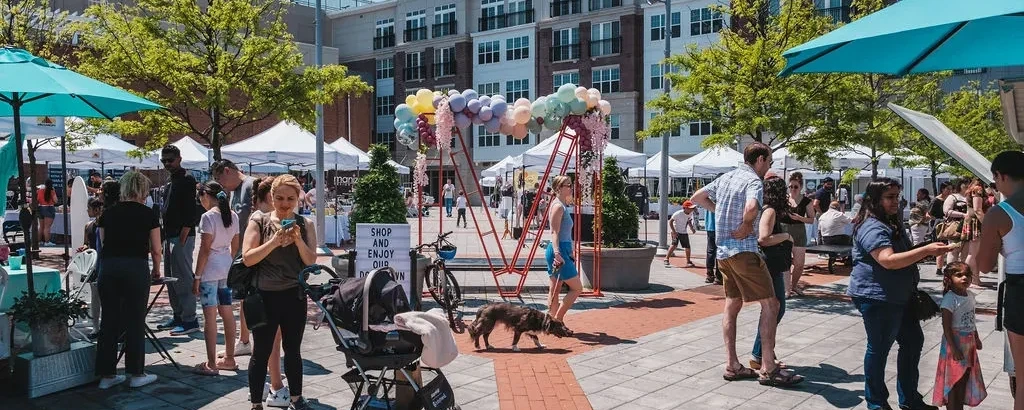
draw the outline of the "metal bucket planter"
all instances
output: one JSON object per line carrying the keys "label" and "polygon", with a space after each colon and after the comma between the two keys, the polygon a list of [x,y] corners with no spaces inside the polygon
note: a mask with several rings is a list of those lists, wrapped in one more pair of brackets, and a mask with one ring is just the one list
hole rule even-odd
{"label": "metal bucket planter", "polygon": [[55,320],[47,322],[39,323],[34,323],[30,325],[32,340],[32,352],[35,357],[41,357],[63,352],[70,350],[70,340],[68,327],[67,323],[61,320]]}

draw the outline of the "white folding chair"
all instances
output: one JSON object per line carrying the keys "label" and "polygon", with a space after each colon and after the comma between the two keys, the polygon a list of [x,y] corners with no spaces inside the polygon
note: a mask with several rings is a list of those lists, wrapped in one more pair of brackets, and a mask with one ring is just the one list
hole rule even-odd
{"label": "white folding chair", "polygon": [[[87,301],[89,305],[89,313],[94,332],[99,330],[100,303],[96,287],[95,272],[99,254],[94,249],[88,249],[75,255],[67,267],[65,278],[72,297]],[[74,326],[70,329],[87,341],[87,336]]]}

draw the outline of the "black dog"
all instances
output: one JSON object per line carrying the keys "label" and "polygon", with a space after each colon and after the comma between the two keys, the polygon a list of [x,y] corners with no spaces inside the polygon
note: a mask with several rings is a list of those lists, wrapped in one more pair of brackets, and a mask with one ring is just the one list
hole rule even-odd
{"label": "black dog", "polygon": [[551,316],[536,309],[523,306],[519,306],[508,303],[491,303],[480,308],[474,321],[468,327],[469,335],[473,338],[475,347],[479,349],[479,337],[483,337],[487,349],[494,348],[488,343],[488,338],[495,326],[499,323],[514,331],[512,346],[512,351],[519,351],[518,343],[522,334],[527,334],[534,342],[538,349],[545,348],[539,341],[537,334],[541,332],[560,337],[573,337],[573,331],[567,328],[563,322],[556,320]]}

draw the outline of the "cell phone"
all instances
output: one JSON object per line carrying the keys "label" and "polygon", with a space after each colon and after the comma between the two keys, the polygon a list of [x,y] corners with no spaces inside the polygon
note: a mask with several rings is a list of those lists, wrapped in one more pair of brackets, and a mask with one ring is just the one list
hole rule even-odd
{"label": "cell phone", "polygon": [[282,226],[283,227],[281,228],[286,230],[290,228],[295,225],[296,221],[295,219],[285,219],[281,221]]}

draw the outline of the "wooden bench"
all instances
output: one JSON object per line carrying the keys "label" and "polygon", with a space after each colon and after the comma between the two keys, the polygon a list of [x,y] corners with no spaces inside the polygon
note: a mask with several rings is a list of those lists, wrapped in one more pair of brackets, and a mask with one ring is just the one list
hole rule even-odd
{"label": "wooden bench", "polygon": [[818,245],[805,248],[807,254],[824,254],[828,255],[828,268],[829,274],[835,274],[834,269],[834,264],[837,259],[844,257],[849,258],[852,253],[852,246],[848,245]]}

